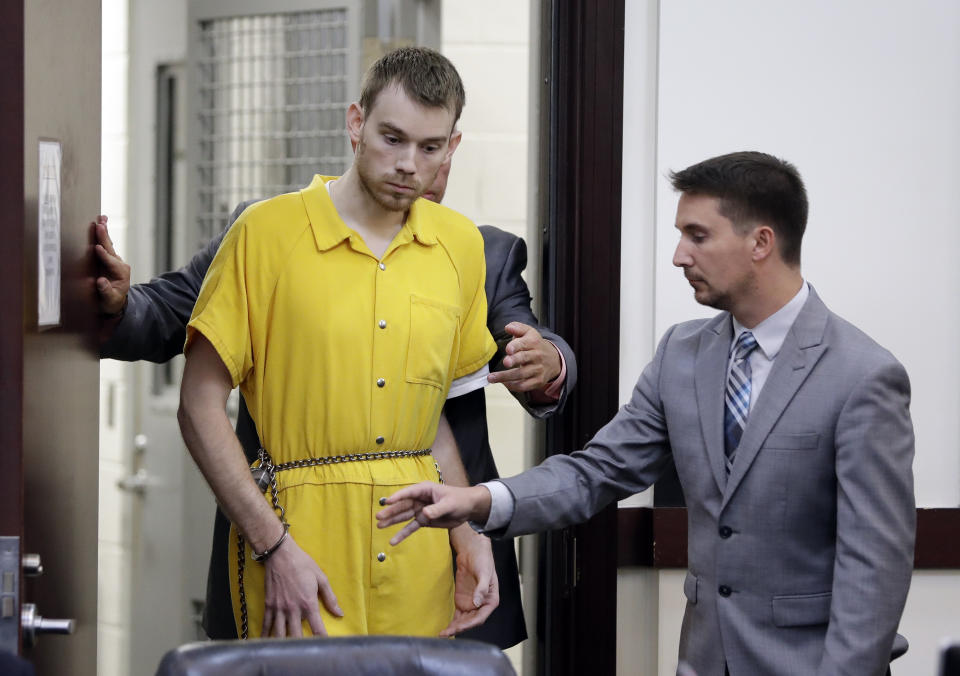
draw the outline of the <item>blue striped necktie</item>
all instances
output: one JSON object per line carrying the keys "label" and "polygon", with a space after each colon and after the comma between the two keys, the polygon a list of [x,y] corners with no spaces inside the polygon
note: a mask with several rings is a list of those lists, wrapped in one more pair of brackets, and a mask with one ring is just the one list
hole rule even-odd
{"label": "blue striped necktie", "polygon": [[750,406],[752,370],[748,358],[758,344],[752,333],[745,330],[738,338],[734,347],[732,360],[726,384],[724,426],[726,461],[727,473],[731,470],[736,452],[747,420]]}

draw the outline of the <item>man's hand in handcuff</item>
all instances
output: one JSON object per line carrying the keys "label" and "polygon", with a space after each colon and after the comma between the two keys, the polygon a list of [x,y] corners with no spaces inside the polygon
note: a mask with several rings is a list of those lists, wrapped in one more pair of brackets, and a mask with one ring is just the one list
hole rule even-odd
{"label": "man's hand in handcuff", "polygon": [[475,532],[467,525],[463,525],[450,531],[451,542],[457,553],[455,587],[455,612],[450,624],[441,632],[440,637],[450,637],[483,623],[499,604],[499,587],[489,538]]}
{"label": "man's hand in handcuff", "polygon": [[344,614],[324,573],[314,561],[289,535],[265,562],[265,603],[262,636],[287,637],[299,637],[303,635],[302,622],[306,620],[313,635],[324,637],[327,633],[319,609],[318,598],[322,600],[324,605],[331,614],[341,618]]}

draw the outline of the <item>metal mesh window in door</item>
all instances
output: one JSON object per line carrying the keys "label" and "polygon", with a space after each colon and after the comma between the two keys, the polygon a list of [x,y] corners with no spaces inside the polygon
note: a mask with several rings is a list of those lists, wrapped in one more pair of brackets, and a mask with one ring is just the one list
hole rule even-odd
{"label": "metal mesh window in door", "polygon": [[210,238],[224,228],[233,207],[242,200],[270,196],[303,188],[315,173],[338,175],[345,171],[351,154],[343,117],[348,103],[348,59],[347,12],[344,8],[327,10],[205,20],[200,23],[198,74],[199,115],[198,126],[198,224],[202,238]]}

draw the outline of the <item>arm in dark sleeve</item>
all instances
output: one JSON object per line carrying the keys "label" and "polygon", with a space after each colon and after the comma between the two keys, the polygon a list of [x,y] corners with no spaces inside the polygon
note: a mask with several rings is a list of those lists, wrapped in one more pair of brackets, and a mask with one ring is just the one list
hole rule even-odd
{"label": "arm in dark sleeve", "polygon": [[505,330],[505,325],[515,321],[532,326],[546,339],[554,344],[564,357],[567,373],[560,399],[555,403],[547,405],[535,405],[530,403],[525,393],[512,393],[526,410],[536,418],[544,418],[562,410],[568,395],[575,385],[577,377],[576,359],[572,349],[564,339],[549,329],[540,325],[531,308],[531,297],[527,286],[521,275],[527,264],[526,243],[520,238],[492,226],[484,225],[479,227],[484,239],[487,268],[486,290],[488,302],[487,325],[497,344],[497,351],[490,364],[491,370],[500,370],[506,347],[512,337]]}
{"label": "arm in dark sleeve", "polygon": [[181,353],[184,345],[186,325],[190,317],[206,272],[227,230],[253,201],[240,203],[231,215],[228,227],[204,247],[183,268],[162,274],[149,282],[133,285],[129,290],[126,309],[111,335],[101,346],[101,357],[130,361],[145,360],[162,363]]}

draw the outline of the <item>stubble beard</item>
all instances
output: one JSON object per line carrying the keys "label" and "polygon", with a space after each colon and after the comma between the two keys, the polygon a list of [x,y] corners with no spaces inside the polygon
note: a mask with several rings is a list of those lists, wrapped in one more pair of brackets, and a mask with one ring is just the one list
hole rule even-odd
{"label": "stubble beard", "polygon": [[415,200],[421,196],[424,191],[418,184],[413,184],[414,192],[408,195],[401,195],[391,194],[388,182],[407,185],[407,181],[398,175],[382,179],[374,176],[368,171],[363,158],[366,149],[364,140],[359,140],[355,157],[355,164],[361,187],[365,193],[382,208],[387,211],[396,212],[406,212]]}
{"label": "stubble beard", "polygon": [[730,308],[730,303],[727,295],[714,292],[709,289],[702,292],[695,291],[695,299],[699,304],[719,310],[727,312]]}
{"label": "stubble beard", "polygon": [[[696,277],[694,281],[687,277],[693,291],[695,301],[699,304],[716,309],[722,310],[726,309],[727,302],[725,294],[718,293],[706,280],[701,277]],[[691,284],[696,281],[700,288]]]}
{"label": "stubble beard", "polygon": [[694,295],[695,299],[699,304],[722,311],[733,312],[735,298],[748,298],[749,289],[756,285],[756,275],[750,272],[729,290],[722,292],[711,287],[707,281],[700,280],[707,287],[702,290],[695,290]]}

